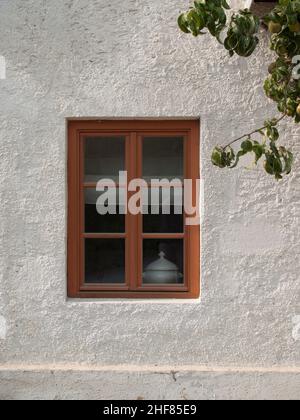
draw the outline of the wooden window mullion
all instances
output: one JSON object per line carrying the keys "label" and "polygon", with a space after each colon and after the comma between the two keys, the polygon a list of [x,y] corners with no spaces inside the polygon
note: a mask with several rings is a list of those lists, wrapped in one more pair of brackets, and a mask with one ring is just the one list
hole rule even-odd
{"label": "wooden window mullion", "polygon": [[[126,231],[127,235],[126,252],[126,274],[128,281],[129,289],[134,290],[136,286],[137,270],[136,262],[137,258],[138,247],[137,240],[137,229],[138,229],[136,216],[131,214],[127,207],[126,222]],[[136,178],[137,164],[137,133],[133,131],[130,135],[128,143],[128,154],[126,162],[127,174],[128,178],[127,181],[129,186],[130,181]],[[127,206],[130,198],[134,193],[128,191],[128,195]]]}

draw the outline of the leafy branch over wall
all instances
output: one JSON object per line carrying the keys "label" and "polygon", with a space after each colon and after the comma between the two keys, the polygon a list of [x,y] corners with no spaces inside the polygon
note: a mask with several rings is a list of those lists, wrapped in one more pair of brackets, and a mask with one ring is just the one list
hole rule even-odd
{"label": "leafy branch over wall", "polygon": [[[186,12],[181,14],[178,19],[178,25],[183,32],[196,36],[203,36],[208,33],[217,39],[228,52],[230,57],[236,54],[242,57],[250,57],[255,50],[259,42],[258,34],[260,23],[266,24],[271,35],[270,48],[275,54],[277,58],[269,66],[269,75],[265,81],[264,88],[267,97],[276,102],[279,113],[278,117],[266,120],[263,126],[232,141],[225,145],[217,145],[212,152],[212,163],[220,168],[233,168],[237,166],[241,157],[249,153],[254,154],[256,165],[262,158],[265,171],[277,179],[282,179],[283,175],[291,173],[293,161],[293,154],[283,146],[278,145],[279,134],[278,125],[285,118],[292,118],[296,124],[300,122],[300,76],[297,71],[297,65],[300,61],[300,0],[280,0],[271,12],[261,19],[247,9],[233,13],[226,0],[199,0]],[[232,146],[239,142],[240,146],[239,150],[234,150]]]}

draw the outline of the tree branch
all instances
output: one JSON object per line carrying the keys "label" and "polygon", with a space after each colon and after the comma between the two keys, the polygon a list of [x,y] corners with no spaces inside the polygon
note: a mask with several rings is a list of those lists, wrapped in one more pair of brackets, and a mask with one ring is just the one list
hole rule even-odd
{"label": "tree branch", "polygon": [[[225,146],[223,147],[224,151],[227,147],[229,147],[233,144],[245,138],[249,138],[253,135],[262,131],[263,129],[264,131],[267,127],[266,125],[249,133],[243,135],[238,138],[235,139],[229,143]],[[284,113],[281,117],[276,120],[276,124],[274,121],[274,126],[276,125],[287,116]]]}

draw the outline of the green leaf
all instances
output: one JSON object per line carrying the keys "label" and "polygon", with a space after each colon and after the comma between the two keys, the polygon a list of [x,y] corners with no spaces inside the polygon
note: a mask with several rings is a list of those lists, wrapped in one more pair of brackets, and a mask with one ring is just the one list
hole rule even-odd
{"label": "green leaf", "polygon": [[283,171],[287,174],[291,174],[290,173],[292,169],[292,165],[294,160],[293,154],[290,151],[286,150],[286,148],[282,146],[280,146],[278,150],[280,155],[283,159],[285,164]]}
{"label": "green leaf", "polygon": [[274,172],[278,174],[280,174],[283,170],[282,164],[280,158],[276,158],[278,157],[274,158],[273,163]]}
{"label": "green leaf", "polygon": [[195,10],[191,10],[188,14],[187,18],[189,19],[187,20],[193,22],[197,29],[197,30],[201,30],[203,29],[205,25],[205,21],[201,13],[198,12],[198,14]]}
{"label": "green leaf", "polygon": [[292,25],[298,22],[298,18],[297,14],[288,14],[287,17],[287,23],[290,25]]}
{"label": "green leaf", "polygon": [[267,173],[271,175],[274,175],[274,171],[272,166],[269,162],[268,160],[269,159],[265,160],[264,164],[264,168]]}
{"label": "green leaf", "polygon": [[232,148],[233,147],[227,146],[225,150],[227,162],[227,166],[230,166],[232,162],[235,158],[235,154]]}
{"label": "green leaf", "polygon": [[253,151],[255,155],[255,163],[257,164],[261,157],[263,156],[264,152],[264,146],[260,144],[259,144],[256,142],[257,143],[253,145]]}
{"label": "green leaf", "polygon": [[222,8],[218,8],[217,12],[218,16],[218,19],[220,24],[225,25],[227,20],[226,14],[225,13],[223,9]]}
{"label": "green leaf", "polygon": [[234,163],[231,167],[232,169],[236,167],[238,165],[240,158],[240,157],[244,156],[247,152],[243,151],[245,150],[241,150],[237,153],[236,158],[236,159]]}
{"label": "green leaf", "polygon": [[227,10],[230,10],[231,9],[226,0],[222,0],[222,7]]}
{"label": "green leaf", "polygon": [[257,37],[253,37],[255,38],[252,38],[250,45],[246,52],[244,56],[247,57],[251,56],[252,54],[256,48],[259,42],[258,38]]}
{"label": "green leaf", "polygon": [[253,148],[253,146],[251,140],[248,139],[243,142],[242,142],[241,146],[242,150],[246,152],[247,154],[247,152],[251,152]]}
{"label": "green leaf", "polygon": [[290,0],[279,0],[278,2],[280,6],[286,7]]}
{"label": "green leaf", "polygon": [[187,23],[185,14],[181,14],[178,18],[178,25],[181,30],[185,33],[190,33],[190,32],[187,26]]}
{"label": "green leaf", "polygon": [[284,171],[285,169],[286,174],[290,174],[291,170],[292,170],[292,166],[294,161],[294,157],[292,153],[288,151],[287,153],[287,157],[284,157],[285,162],[285,166],[286,164]]}
{"label": "green leaf", "polygon": [[226,49],[230,50],[234,50],[237,46],[239,43],[239,39],[237,35],[236,34],[232,34],[226,38],[224,42],[224,45]]}
{"label": "green leaf", "polygon": [[217,32],[217,29],[215,21],[211,20],[207,25],[207,27],[209,31],[212,34],[210,35],[216,36]]}
{"label": "green leaf", "polygon": [[268,137],[273,141],[277,141],[279,137],[279,133],[277,129],[273,126],[270,126],[268,127],[266,132]]}
{"label": "green leaf", "polygon": [[211,157],[212,164],[220,168],[222,168],[226,167],[226,163],[224,157],[224,150],[222,147],[218,146],[214,148]]}
{"label": "green leaf", "polygon": [[277,149],[276,145],[272,140],[270,143],[270,148],[273,153],[273,157],[276,158],[280,158],[279,150]]}

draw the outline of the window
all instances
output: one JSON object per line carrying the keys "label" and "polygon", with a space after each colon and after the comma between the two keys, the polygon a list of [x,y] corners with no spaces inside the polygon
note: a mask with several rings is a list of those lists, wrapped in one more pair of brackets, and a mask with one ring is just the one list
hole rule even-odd
{"label": "window", "polygon": [[[68,128],[68,297],[84,298],[195,298],[199,296],[200,284],[200,229],[195,214],[199,180],[199,122],[195,121],[70,121]],[[194,207],[194,211],[187,211],[186,200],[188,190],[192,191],[188,209]]]}

